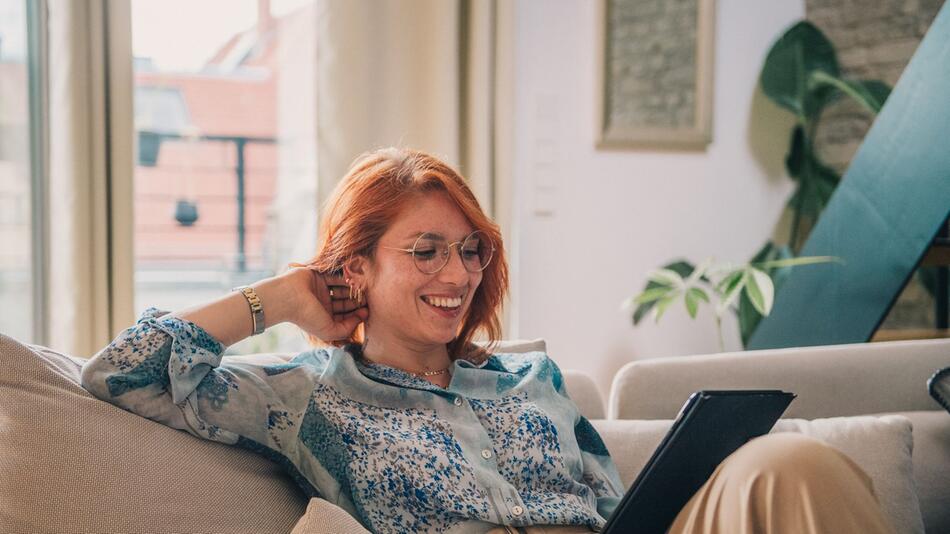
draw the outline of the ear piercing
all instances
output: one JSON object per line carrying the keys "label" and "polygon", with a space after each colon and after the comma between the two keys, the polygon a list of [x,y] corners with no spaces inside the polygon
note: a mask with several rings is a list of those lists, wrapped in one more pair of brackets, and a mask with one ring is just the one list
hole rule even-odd
{"label": "ear piercing", "polygon": [[364,298],[363,288],[356,286],[350,278],[346,278],[345,281],[346,284],[349,288],[350,293],[350,297],[360,306],[363,302],[363,296]]}

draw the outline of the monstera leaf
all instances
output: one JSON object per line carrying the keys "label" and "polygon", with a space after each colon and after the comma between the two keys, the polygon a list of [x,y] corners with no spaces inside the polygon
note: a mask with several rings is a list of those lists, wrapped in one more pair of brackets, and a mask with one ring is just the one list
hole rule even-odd
{"label": "monstera leaf", "polygon": [[794,113],[797,119],[785,163],[789,175],[798,184],[787,204],[794,214],[789,240],[793,253],[799,251],[807,236],[801,235],[805,219],[814,224],[829,201],[840,180],[840,174],[819,159],[814,146],[814,135],[823,110],[831,103],[843,96],[849,97],[871,113],[877,114],[890,94],[890,86],[877,80],[857,80],[841,76],[833,44],[818,28],[804,20],[790,27],[774,44],[767,55],[760,77],[762,91],[778,105]]}
{"label": "monstera leaf", "polygon": [[834,47],[821,31],[807,21],[801,21],[789,29],[773,46],[768,53],[760,77],[761,86],[765,94],[776,103],[800,117],[812,116],[819,107],[828,101],[830,90],[822,88],[818,90],[809,83],[814,72],[821,72],[835,78],[839,78],[839,68]]}

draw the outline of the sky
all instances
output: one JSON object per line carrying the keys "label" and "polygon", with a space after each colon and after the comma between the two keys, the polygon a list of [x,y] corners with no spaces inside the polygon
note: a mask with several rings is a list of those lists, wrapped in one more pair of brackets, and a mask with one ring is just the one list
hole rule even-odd
{"label": "sky", "polygon": [[0,61],[15,61],[20,62],[25,61],[26,51],[26,15],[25,2],[21,0],[0,0]]}
{"label": "sky", "polygon": [[[252,27],[256,22],[257,0],[132,0],[132,44],[134,57],[151,57],[157,69],[188,72],[199,70],[202,64],[223,44],[234,34]],[[271,12],[276,18],[316,0],[271,0]],[[10,0],[0,0],[1,5]]]}
{"label": "sky", "polygon": [[[132,36],[133,54],[137,57],[150,57],[160,70],[196,71],[229,37],[254,25],[257,14],[257,0],[131,0]],[[24,61],[26,50],[26,23],[25,2],[21,0],[0,0],[0,61]],[[271,0],[271,13],[277,18],[316,0]]]}

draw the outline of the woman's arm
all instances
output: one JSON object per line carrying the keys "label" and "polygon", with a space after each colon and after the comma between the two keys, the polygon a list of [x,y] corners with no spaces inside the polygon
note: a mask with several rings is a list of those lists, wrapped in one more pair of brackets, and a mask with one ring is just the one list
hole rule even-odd
{"label": "woman's arm", "polygon": [[563,376],[556,362],[548,357],[546,361],[552,368],[552,385],[557,393],[573,406],[573,411],[576,415],[574,422],[574,435],[579,448],[582,466],[582,482],[593,490],[596,497],[598,513],[606,519],[611,516],[625,493],[625,489],[618,470],[599,434],[587,418],[583,416],[569,395],[564,384]]}
{"label": "woman's arm", "polygon": [[606,519],[611,516],[623,497],[625,489],[617,469],[603,441],[600,436],[588,420],[583,416],[579,416],[574,429],[574,433],[579,445],[583,467],[583,482],[593,489],[596,496],[598,513]]}
{"label": "woman's arm", "polygon": [[[335,286],[342,292],[347,292],[342,277],[337,275],[326,276],[306,268],[295,268],[281,275],[266,279],[251,285],[262,301],[264,312],[265,328],[284,322],[292,322],[307,332],[325,340],[345,339],[368,315],[365,307],[357,308],[354,302],[348,299],[330,299],[329,288]],[[223,345],[230,346],[251,335],[253,331],[253,322],[247,299],[239,292],[233,292],[212,302],[188,308],[173,315],[195,323]]]}
{"label": "woman's arm", "polygon": [[[243,363],[221,365],[221,358],[227,343],[239,341],[251,333],[250,309],[243,295],[235,294],[171,315],[149,308],[136,324],[126,330],[85,364],[82,371],[82,385],[95,396],[138,414],[207,439],[234,444],[241,435],[270,446],[281,441],[279,434],[288,430],[288,414],[297,402],[297,391],[307,396],[321,369],[316,365],[308,365],[290,374],[286,365],[278,369]],[[330,301],[326,278],[307,269],[298,269],[253,285],[263,303],[267,326],[289,320],[324,339],[345,338],[366,315],[365,309],[354,310],[353,301]],[[277,392],[272,388],[275,381],[281,382]],[[332,316],[326,308],[338,310]]]}

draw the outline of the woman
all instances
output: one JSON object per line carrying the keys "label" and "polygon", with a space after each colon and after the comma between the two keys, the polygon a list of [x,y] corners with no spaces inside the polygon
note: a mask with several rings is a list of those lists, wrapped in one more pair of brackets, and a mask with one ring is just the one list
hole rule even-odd
{"label": "woman", "polygon": [[[543,353],[495,354],[470,342],[479,331],[489,339],[501,338],[498,310],[507,289],[507,268],[501,236],[459,174],[432,156],[411,150],[385,149],[360,157],[337,188],[322,221],[318,254],[309,262],[211,302],[170,315],[152,309],[86,364],[82,373],[84,387],[106,401],[200,437],[241,446],[290,461],[292,474],[307,494],[338,504],[373,532],[486,532],[499,526],[564,525],[563,532],[600,530],[622,496],[625,488],[602,440],[567,395],[558,366]],[[805,438],[772,436],[758,440],[735,453],[682,511],[673,532],[714,531],[741,532],[737,525],[778,532],[833,531],[887,532],[866,476],[838,453]],[[281,322],[292,322],[322,347],[301,354],[285,364],[220,363],[226,346]],[[768,490],[754,488],[756,480],[770,480]],[[776,524],[778,510],[792,519]],[[823,491],[808,486],[823,477]]]}

